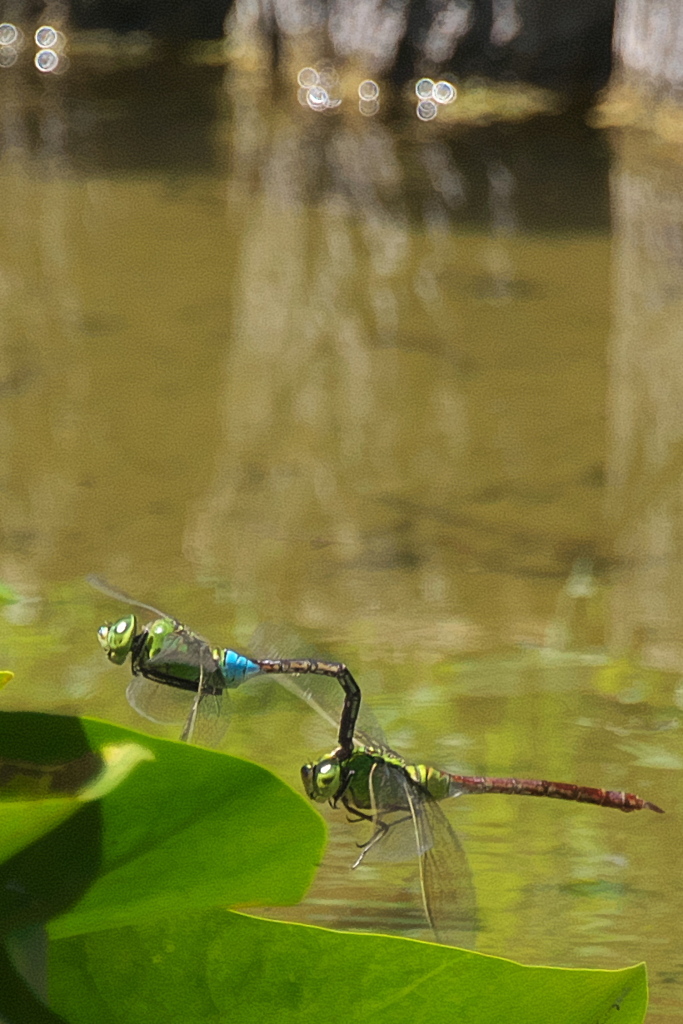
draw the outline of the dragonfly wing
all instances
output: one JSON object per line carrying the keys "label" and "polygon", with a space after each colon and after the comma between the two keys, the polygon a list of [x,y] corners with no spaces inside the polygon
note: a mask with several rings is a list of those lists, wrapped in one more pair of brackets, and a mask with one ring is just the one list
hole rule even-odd
{"label": "dragonfly wing", "polygon": [[279,674],[273,674],[276,681],[286,690],[305,702],[335,730],[338,728],[338,721],[329,713],[324,704],[317,700],[310,688],[302,685],[304,677]]}
{"label": "dragonfly wing", "polygon": [[161,618],[168,618],[177,623],[175,618],[148,604],[140,601],[120,590],[112,586],[103,579],[93,574],[86,576],[86,581],[93,587],[109,597],[122,603],[131,605],[151,612]]}
{"label": "dragonfly wing", "polygon": [[229,723],[229,712],[221,694],[204,693],[200,695],[165,684],[157,683],[137,675],[128,686],[126,696],[131,707],[149,721],[159,724],[183,726],[183,737],[186,730],[191,729],[191,742],[210,747],[217,747],[223,739]]}
{"label": "dragonfly wing", "polygon": [[436,938],[441,942],[461,943],[471,937],[477,926],[476,895],[467,858],[443,811],[437,801],[404,778],[403,782],[412,820],[417,847],[421,852],[419,857],[420,879],[425,913]]}
{"label": "dragonfly wing", "polygon": [[372,854],[377,860],[392,861],[408,861],[425,851],[430,840],[428,833],[423,834],[420,838],[421,845],[416,849],[416,836],[413,824],[413,814],[405,790],[405,778],[402,771],[395,765],[381,761],[375,763],[370,771],[369,786],[371,805],[371,814],[377,831],[384,833],[372,848]]}
{"label": "dragonfly wing", "polygon": [[194,735],[197,718],[202,700],[204,695],[203,684],[203,676],[200,671],[200,676],[198,689],[180,737],[181,742],[192,742]]}
{"label": "dragonfly wing", "polygon": [[[330,725],[332,731],[337,734],[343,702],[342,688],[336,678],[308,674],[296,675],[273,674],[281,686],[302,700]],[[276,624],[269,623],[261,626],[253,634],[249,647],[262,659],[286,659],[308,658],[335,662],[334,658],[322,653],[308,642],[287,629]],[[383,746],[385,742],[383,732],[377,720],[366,704],[362,703],[354,736],[364,745]]]}
{"label": "dragonfly wing", "polygon": [[223,695],[201,692],[196,695],[184,726],[181,739],[191,743],[214,748],[219,746],[227,730],[228,724],[228,718],[227,709],[224,705]]}
{"label": "dragonfly wing", "polygon": [[174,622],[181,632],[193,636],[195,640],[200,642],[210,649],[211,645],[204,637],[195,633],[189,634],[189,631],[183,629],[179,619],[147,603],[139,601],[128,594],[112,586],[101,577],[91,574],[86,577],[86,581],[96,589],[108,596],[122,603],[131,605],[150,612],[161,618],[165,618]]}
{"label": "dragonfly wing", "polygon": [[182,690],[176,687],[154,682],[142,676],[134,676],[126,691],[126,696],[131,707],[141,715],[152,722],[163,724],[179,724],[185,721],[194,696],[191,691]]}

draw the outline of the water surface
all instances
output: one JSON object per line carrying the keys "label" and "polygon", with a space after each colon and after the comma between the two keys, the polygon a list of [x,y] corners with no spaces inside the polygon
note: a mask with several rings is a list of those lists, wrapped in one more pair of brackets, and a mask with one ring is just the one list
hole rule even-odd
{"label": "water surface", "polygon": [[[446,810],[467,851],[480,909],[478,950],[531,963],[614,968],[646,959],[651,974],[653,1020],[674,1021],[682,1009],[680,844],[681,620],[673,585],[680,555],[678,506],[665,498],[678,478],[673,467],[656,474],[646,428],[625,412],[653,394],[648,360],[635,361],[625,332],[638,242],[631,236],[622,165],[605,137],[561,117],[525,125],[449,130],[395,114],[366,121],[351,111],[327,119],[297,105],[293,86],[233,76],[222,69],[158,65],[48,80],[7,68],[1,80],[0,346],[0,577],[26,598],[3,612],[2,664],[17,674],[2,706],[85,714],[149,729],[124,702],[127,671],[104,663],[94,633],[115,608],[81,581],[92,571],[184,619],[216,642],[246,646],[259,622],[277,622],[350,663],[394,748],[459,772],[549,778],[636,792],[666,808],[666,817],[499,796],[461,798]],[[272,915],[343,928],[361,927],[425,937],[415,864],[371,863],[351,873],[358,834],[341,815],[323,810],[332,828],[328,855],[304,904]],[[256,683],[235,695],[227,750],[262,761],[297,787],[299,765],[333,746],[334,736],[303,705],[271,685]],[[677,377],[664,384],[675,408]]]}

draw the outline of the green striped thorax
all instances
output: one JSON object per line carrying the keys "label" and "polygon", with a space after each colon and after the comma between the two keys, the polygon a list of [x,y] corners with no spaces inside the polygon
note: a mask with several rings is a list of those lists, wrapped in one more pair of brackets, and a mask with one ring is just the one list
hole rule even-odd
{"label": "green striped thorax", "polygon": [[[300,771],[305,791],[309,798],[317,802],[334,802],[345,795],[354,806],[361,809],[371,809],[374,805],[380,811],[402,799],[402,781],[407,777],[412,784],[438,801],[451,795],[450,778],[447,773],[426,765],[409,765],[403,759],[382,753],[381,749],[368,746],[356,746],[348,758],[341,760],[333,753],[317,762],[304,765]],[[370,795],[374,777],[375,786],[383,779],[378,791],[375,787],[374,798]],[[377,796],[387,803],[387,807],[377,806]]]}
{"label": "green striped thorax", "polygon": [[177,623],[173,620],[167,617],[163,617],[148,624],[145,628],[148,635],[145,645],[145,652],[148,659],[152,659],[162,651],[166,637],[177,629]]}
{"label": "green striped thorax", "polygon": [[374,748],[357,745],[348,758],[342,759],[333,753],[317,762],[304,765],[300,771],[305,791],[309,798],[317,802],[335,801],[346,795],[357,808],[370,808],[372,804],[370,792],[370,779],[374,766],[390,764],[401,774],[405,768],[401,761],[383,757]]}

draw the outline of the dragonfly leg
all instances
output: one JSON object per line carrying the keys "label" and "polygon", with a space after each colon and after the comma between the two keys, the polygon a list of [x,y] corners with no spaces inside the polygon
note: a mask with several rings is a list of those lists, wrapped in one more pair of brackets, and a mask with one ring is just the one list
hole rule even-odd
{"label": "dragonfly leg", "polygon": [[336,809],[340,800],[343,802],[345,807],[350,810],[351,809],[344,798],[344,795],[347,791],[351,783],[353,776],[356,774],[355,769],[346,770],[339,788],[330,802],[331,806]]}
{"label": "dragonfly leg", "polygon": [[199,670],[199,679],[197,692],[180,737],[180,741],[185,742],[191,742],[195,729],[199,707],[204,696],[204,672],[203,667],[200,663]]}
{"label": "dragonfly leg", "polygon": [[365,843],[356,845],[362,850],[357,859],[352,865],[352,869],[357,868],[362,862],[367,853],[386,835],[390,827],[387,823],[380,819],[376,819],[376,830],[372,837]]}
{"label": "dragonfly leg", "polygon": [[410,820],[410,815],[389,823],[381,819],[374,819],[366,815],[361,815],[357,820],[374,820],[376,825],[376,831],[366,843],[360,844],[355,844],[362,850],[356,861],[352,865],[352,869],[357,868],[362,862],[367,853],[396,825],[400,824],[405,821]]}
{"label": "dragonfly leg", "polygon": [[134,637],[131,648],[131,666],[133,674],[137,675],[141,673],[141,661],[147,639],[149,635],[147,628],[143,628],[140,633]]}
{"label": "dragonfly leg", "polygon": [[[366,854],[394,827],[412,818],[411,814],[406,814],[402,817],[390,822],[372,815],[365,813],[345,800],[342,801],[349,815],[355,815],[346,819],[351,823],[357,823],[361,821],[369,821],[374,823],[376,830],[369,840],[364,843],[355,844],[362,852],[352,866],[354,869],[361,864]],[[392,811],[405,810],[407,809],[395,807]]]}
{"label": "dragonfly leg", "polygon": [[361,821],[367,821],[374,822],[375,819],[373,815],[367,814],[354,807],[345,800],[342,800],[344,806],[348,813],[347,819],[349,823],[357,823]]}

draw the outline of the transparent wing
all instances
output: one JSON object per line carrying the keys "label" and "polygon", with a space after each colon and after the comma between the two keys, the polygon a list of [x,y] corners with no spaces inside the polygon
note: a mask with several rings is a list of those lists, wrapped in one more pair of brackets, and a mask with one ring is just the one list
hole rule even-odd
{"label": "transparent wing", "polygon": [[470,939],[477,928],[476,895],[468,862],[465,853],[438,802],[404,778],[406,799],[410,807],[417,847],[422,851],[419,860],[421,887],[426,916],[437,939],[445,943],[454,941],[461,945],[463,932],[470,933]]}
{"label": "transparent wing", "polygon": [[119,590],[100,577],[91,574],[86,577],[86,581],[93,587],[107,596],[124,604],[129,604],[148,611],[158,616],[171,619],[176,623],[178,620],[157,608],[134,598],[123,591]]}
{"label": "transparent wing", "polygon": [[[334,678],[307,674],[299,675],[286,675],[276,674],[267,678],[274,678],[284,688],[302,700],[329,724],[332,732],[337,734],[344,698],[339,682]],[[268,623],[259,627],[253,635],[249,647],[258,659],[287,659],[310,658],[335,662],[336,658],[311,647],[310,643],[302,639],[287,629],[276,624]],[[360,743],[381,749],[385,747],[384,734],[375,716],[366,704],[362,702],[355,735]]]}
{"label": "transparent wing", "polygon": [[371,803],[371,814],[377,831],[384,832],[369,853],[378,860],[393,861],[407,861],[426,852],[431,842],[431,837],[426,829],[419,837],[419,847],[414,827],[414,814],[407,794],[405,776],[399,767],[387,762],[376,762],[371,769],[369,780],[369,787]]}
{"label": "transparent wing", "polygon": [[464,851],[437,801],[415,784],[394,764],[377,762],[370,771],[369,784],[375,832],[367,847],[367,854],[386,860],[408,859],[417,855],[424,908],[430,926],[439,941],[471,944],[472,933],[476,930],[476,896],[468,863]]}
{"label": "transparent wing", "polygon": [[149,721],[159,724],[183,725],[183,736],[187,729],[190,716],[194,716],[194,723],[191,727],[190,742],[212,747],[218,746],[226,733],[229,722],[229,707],[222,695],[205,693],[200,695],[168,685],[154,682],[141,676],[136,676],[131,681],[125,694],[132,708]]}
{"label": "transparent wing", "polygon": [[177,618],[149,604],[140,601],[124,592],[113,587],[101,578],[94,575],[88,575],[85,580],[96,589],[108,596],[122,603],[131,605],[148,611],[161,618],[170,619],[178,629],[178,634],[192,639],[210,650],[212,645],[208,640],[199,634],[184,628]]}
{"label": "transparent wing", "polygon": [[128,686],[126,692],[127,699],[132,708],[149,721],[162,724],[181,724],[185,721],[194,699],[193,691],[187,691],[168,685],[154,682],[142,676],[134,676]]}
{"label": "transparent wing", "polygon": [[226,733],[228,724],[227,705],[227,696],[224,701],[222,694],[197,693],[186,721],[181,738],[191,743],[214,748],[219,746]]}

